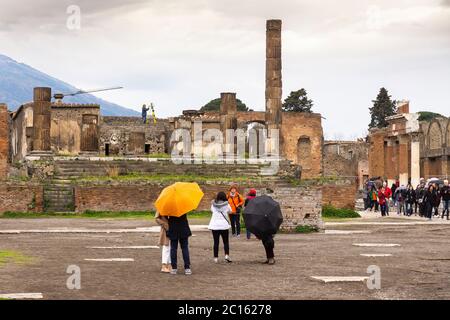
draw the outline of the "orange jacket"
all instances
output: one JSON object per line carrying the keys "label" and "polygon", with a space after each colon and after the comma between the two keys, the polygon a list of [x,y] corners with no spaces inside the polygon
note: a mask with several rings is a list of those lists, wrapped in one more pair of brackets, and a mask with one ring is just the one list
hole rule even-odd
{"label": "orange jacket", "polygon": [[231,196],[230,193],[227,194],[227,198],[229,203],[232,210],[232,214],[236,214],[236,212],[237,208],[242,207],[244,203],[244,199],[237,191],[234,196]]}

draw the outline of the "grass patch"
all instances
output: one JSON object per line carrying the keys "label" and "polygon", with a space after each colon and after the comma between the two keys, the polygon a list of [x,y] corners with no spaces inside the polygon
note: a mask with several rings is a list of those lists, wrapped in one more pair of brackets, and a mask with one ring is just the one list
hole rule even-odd
{"label": "grass patch", "polygon": [[171,158],[171,155],[166,153],[154,153],[146,155],[147,158],[155,158],[166,159]]}
{"label": "grass patch", "polygon": [[322,217],[327,218],[358,218],[362,217],[355,211],[350,209],[342,209],[336,208],[330,205],[326,205],[322,207]]}
{"label": "grass patch", "polygon": [[295,233],[304,233],[302,234],[309,233],[317,232],[319,231],[317,227],[312,226],[308,225],[300,225],[295,228]]}
{"label": "grass patch", "polygon": [[75,179],[71,180],[74,182],[116,181],[128,182],[129,181],[151,181],[163,183],[176,182],[195,182],[200,183],[204,182],[213,181],[236,182],[236,183],[243,182],[247,182],[251,180],[250,178],[246,177],[233,177],[196,175],[180,175],[170,174],[160,175],[141,173],[130,173],[121,175],[101,176],[88,176]]}
{"label": "grass patch", "polygon": [[19,252],[10,250],[0,250],[0,267],[1,267],[7,263],[24,264],[30,263],[32,261],[31,257],[26,256]]}
{"label": "grass patch", "polygon": [[[107,218],[130,219],[154,219],[155,215],[155,211],[86,211],[82,213],[67,212],[55,213],[44,213],[22,212],[6,212],[1,215],[0,214],[0,218],[7,219],[16,219],[23,218],[27,219],[40,218],[91,218],[98,219]],[[188,214],[188,218],[191,219],[207,218],[211,217],[211,211],[194,211]]]}

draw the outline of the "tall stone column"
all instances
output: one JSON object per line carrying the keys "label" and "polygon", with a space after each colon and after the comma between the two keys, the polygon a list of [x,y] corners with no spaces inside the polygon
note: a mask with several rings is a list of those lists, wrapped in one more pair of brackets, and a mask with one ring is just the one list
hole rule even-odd
{"label": "tall stone column", "polygon": [[418,133],[415,133],[411,134],[411,182],[414,187],[415,187],[419,184],[420,180],[420,140],[419,135]]}
{"label": "tall stone column", "polygon": [[33,153],[46,153],[51,151],[50,136],[51,114],[51,88],[45,87],[38,87],[34,88],[33,117]]}
{"label": "tall stone column", "polygon": [[9,141],[8,118],[8,113],[6,104],[0,104],[0,180],[1,180],[7,177],[7,172],[9,149]]}
{"label": "tall stone column", "polygon": [[282,46],[281,41],[281,36],[282,20],[268,20],[266,23],[266,87],[265,91],[266,107],[266,111],[265,118],[268,129],[279,129],[282,121],[281,111],[282,103],[282,61],[281,50]]}

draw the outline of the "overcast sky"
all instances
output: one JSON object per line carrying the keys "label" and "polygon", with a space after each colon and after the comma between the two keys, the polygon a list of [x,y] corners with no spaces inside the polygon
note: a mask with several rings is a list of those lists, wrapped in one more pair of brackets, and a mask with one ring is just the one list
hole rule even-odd
{"label": "overcast sky", "polygon": [[[125,1],[111,0],[0,0],[0,52],[83,89],[120,85],[125,89],[98,94],[102,98],[139,110],[142,103],[155,102],[158,117],[177,116],[183,109],[196,108],[219,96],[220,92],[232,91],[250,107],[256,110],[264,110],[265,19],[276,18],[283,20],[283,99],[292,91],[304,87],[314,102],[314,111],[322,114],[326,138],[352,139],[364,135],[369,121],[368,108],[383,85],[395,99],[409,99],[412,111],[429,110],[450,116],[450,0],[319,0],[129,0]],[[78,5],[81,10],[81,28],[75,31],[66,27],[68,5]]]}

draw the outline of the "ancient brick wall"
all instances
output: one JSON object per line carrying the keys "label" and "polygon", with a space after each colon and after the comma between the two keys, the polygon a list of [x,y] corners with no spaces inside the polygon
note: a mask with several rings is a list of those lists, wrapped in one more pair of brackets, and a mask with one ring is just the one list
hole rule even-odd
{"label": "ancient brick wall", "polygon": [[355,201],[357,189],[357,179],[344,179],[343,180],[333,181],[327,182],[323,184],[322,189],[322,205],[331,205],[337,208],[342,208],[355,209]]}
{"label": "ancient brick wall", "polygon": [[370,142],[368,160],[369,158],[369,175],[372,177],[379,176],[383,177],[385,174],[385,157],[386,159],[384,144],[385,133],[386,132],[382,131],[372,133],[369,137],[369,144]]}
{"label": "ancient brick wall", "polygon": [[43,212],[43,187],[38,185],[16,184],[5,184],[0,184],[0,214],[7,211],[16,212]]}
{"label": "ancient brick wall", "polygon": [[8,169],[9,141],[9,136],[8,115],[7,106],[3,104],[0,104],[0,180],[5,179],[7,176]]}
{"label": "ancient brick wall", "polygon": [[[282,153],[287,159],[291,160],[294,164],[298,164],[302,166],[302,178],[305,179],[318,177],[322,175],[322,156],[323,134],[320,114],[291,112],[283,112],[282,115],[281,137],[283,142]],[[301,148],[302,144],[305,147]]]}
{"label": "ancient brick wall", "polygon": [[[80,185],[75,187],[75,207],[77,212],[83,212],[87,210],[104,211],[140,211],[155,210],[153,205],[159,194],[166,184],[149,183],[128,185],[124,184],[106,185]],[[283,228],[288,229],[292,229],[299,225],[309,225],[322,228],[321,210],[322,202],[322,195],[321,188],[312,186],[308,187],[271,187],[266,184],[262,185],[253,184],[251,185],[240,185],[239,191],[243,195],[247,194],[250,187],[257,189],[258,195],[267,194],[279,202],[281,206],[284,218]],[[210,210],[211,202],[219,191],[227,192],[229,188],[229,183],[219,183],[215,184],[201,184],[200,186],[205,194],[197,210]]]}

